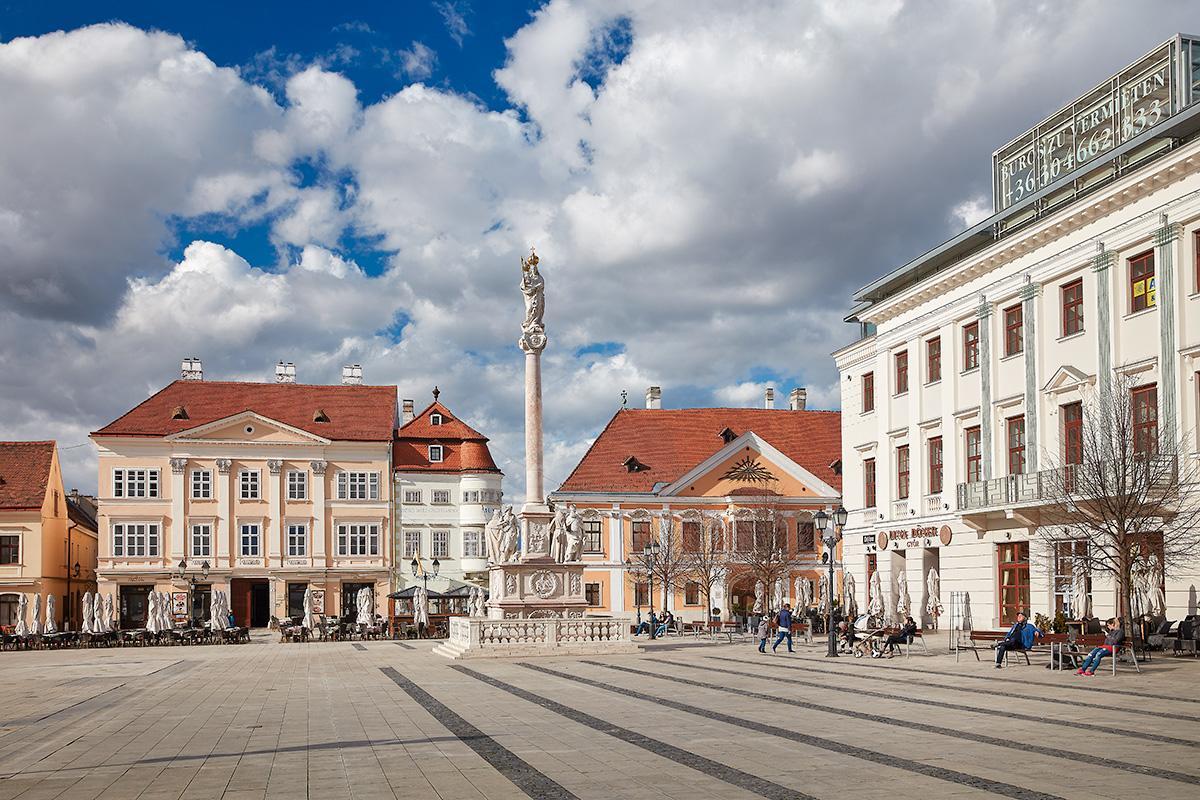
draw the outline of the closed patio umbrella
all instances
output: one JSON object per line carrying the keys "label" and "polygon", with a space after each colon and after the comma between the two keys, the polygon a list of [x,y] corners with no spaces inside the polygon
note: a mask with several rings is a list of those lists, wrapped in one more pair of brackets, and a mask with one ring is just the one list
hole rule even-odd
{"label": "closed patio umbrella", "polygon": [[57,627],[55,619],[55,595],[49,593],[47,597],[45,617],[44,630],[45,634],[52,634],[57,633]]}
{"label": "closed patio umbrella", "polygon": [[104,600],[105,598],[97,592],[93,597],[92,616],[92,632],[101,634],[109,632],[112,628],[109,620],[109,616],[105,614]]}
{"label": "closed patio umbrella", "polygon": [[210,629],[213,631],[221,631],[227,629],[228,625],[227,621],[227,617],[222,610],[223,603],[221,590],[215,588],[212,592],[212,596],[210,604]]}
{"label": "closed patio umbrella", "polygon": [[806,613],[813,603],[813,586],[812,582],[809,578],[803,577],[799,579],[800,592],[799,599],[800,606]]}
{"label": "closed patio umbrella", "polygon": [[356,624],[367,625],[371,623],[371,589],[364,587],[359,590],[356,597],[356,611],[357,609]]}
{"label": "closed patio umbrella", "polygon": [[29,628],[26,621],[28,602],[24,593],[20,593],[18,601],[17,616],[17,621],[15,627],[15,634],[18,636],[25,636],[29,634]]}
{"label": "closed patio umbrella", "polygon": [[1082,619],[1084,615],[1091,617],[1090,598],[1088,588],[1088,577],[1086,563],[1082,558],[1075,558],[1072,564],[1071,599],[1071,610],[1073,618]]}
{"label": "closed patio umbrella", "polygon": [[935,568],[931,567],[927,575],[926,584],[927,601],[926,602],[926,611],[936,624],[937,617],[941,614],[943,609],[940,597],[940,578]]}
{"label": "closed patio umbrella", "polygon": [[831,593],[830,586],[827,574],[822,573],[820,577],[820,589],[818,601],[818,613],[824,615],[828,612]]}
{"label": "closed patio umbrella", "polygon": [[82,600],[82,611],[81,632],[89,634],[93,632],[93,605],[94,601],[92,593],[89,591],[84,593]]}
{"label": "closed patio umbrella", "polygon": [[869,584],[869,589],[868,614],[873,617],[878,617],[883,614],[884,610],[881,576],[879,571],[875,571],[872,575]]}
{"label": "closed patio umbrella", "polygon": [[897,574],[897,596],[896,617],[898,622],[903,622],[909,614],[911,610],[911,598],[909,593],[907,577],[905,572],[902,571]]}
{"label": "closed patio umbrella", "polygon": [[114,612],[114,598],[111,593],[104,596],[103,605],[103,613],[105,624],[105,628],[106,632],[110,632],[116,629],[117,624]]}
{"label": "closed patio umbrella", "polygon": [[854,579],[852,574],[848,571],[844,573],[843,588],[843,593],[846,612],[846,616],[850,621],[858,616],[858,610],[856,596],[856,588]]}
{"label": "closed patio umbrella", "polygon": [[174,616],[171,601],[171,595],[166,592],[160,592],[160,607],[163,625],[163,630],[170,630],[174,629]]}
{"label": "closed patio umbrella", "polygon": [[421,625],[428,626],[429,620],[428,614],[429,602],[428,592],[424,588],[418,587],[414,593],[414,623]]}
{"label": "closed patio umbrella", "polygon": [[33,635],[40,635],[42,632],[42,625],[41,618],[42,607],[41,595],[37,593],[34,594],[32,613],[32,621],[29,632]]}
{"label": "closed patio umbrella", "polygon": [[314,601],[312,588],[309,585],[305,590],[303,599],[304,611],[302,626],[307,629],[314,630],[318,627],[316,616],[314,612]]}
{"label": "closed patio umbrella", "polygon": [[148,599],[146,630],[152,633],[157,634],[160,630],[159,601],[157,592],[150,592]]}

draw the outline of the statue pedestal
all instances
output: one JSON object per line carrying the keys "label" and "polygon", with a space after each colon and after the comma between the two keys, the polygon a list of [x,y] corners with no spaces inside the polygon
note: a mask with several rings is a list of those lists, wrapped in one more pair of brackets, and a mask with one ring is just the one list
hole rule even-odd
{"label": "statue pedestal", "polygon": [[583,593],[583,567],[582,563],[560,564],[548,559],[544,561],[532,561],[494,566],[490,571],[491,591],[488,603],[488,619],[583,618],[586,612],[587,603]]}

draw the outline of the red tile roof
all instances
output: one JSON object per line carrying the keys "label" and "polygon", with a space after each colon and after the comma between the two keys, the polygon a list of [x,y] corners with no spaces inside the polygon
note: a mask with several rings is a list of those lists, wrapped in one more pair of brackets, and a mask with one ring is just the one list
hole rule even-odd
{"label": "red tile roof", "polygon": [[[559,490],[567,492],[650,493],[656,484],[673,482],[726,446],[720,432],[729,427],[737,437],[752,431],[817,477],[840,491],[842,477],[834,472],[832,464],[841,458],[840,413],[835,411],[804,411],[740,408],[696,408],[692,409],[621,409],[612,418]],[[636,472],[629,472],[623,463],[631,456],[646,467]]]}
{"label": "red tile roof", "polygon": [[[248,411],[328,439],[342,441],[390,441],[395,424],[397,392],[395,386],[325,385],[177,380],[93,434],[97,436],[137,436],[160,437],[201,426]],[[326,414],[329,422],[314,422],[314,416],[319,409]],[[187,419],[173,419],[177,407],[185,409]]]}
{"label": "red tile roof", "polygon": [[54,441],[33,441],[29,442],[0,442],[0,509],[14,510],[23,509],[40,509],[44,502],[56,445]]}
{"label": "red tile roof", "polygon": [[[467,472],[500,472],[490,453],[486,437],[456,417],[440,402],[435,401],[396,431],[393,447],[393,468],[399,471],[438,472],[448,473]],[[428,460],[428,448],[429,444],[442,444],[444,461],[435,463]],[[431,415],[442,414],[442,424],[434,425],[431,421]]]}

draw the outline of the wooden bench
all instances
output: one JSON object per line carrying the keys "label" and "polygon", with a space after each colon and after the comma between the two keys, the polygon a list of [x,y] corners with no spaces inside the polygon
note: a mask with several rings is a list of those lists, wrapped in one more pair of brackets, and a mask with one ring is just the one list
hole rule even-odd
{"label": "wooden bench", "polygon": [[799,635],[803,635],[806,643],[811,644],[813,643],[813,636],[811,626],[808,622],[793,622],[791,625],[791,629],[793,636]]}
{"label": "wooden bench", "polygon": [[[912,640],[908,642],[900,642],[899,645],[906,659],[910,657],[912,644],[919,642],[921,645],[924,653],[928,655],[928,650],[923,640],[922,632],[919,627],[912,635]],[[888,637],[898,634],[902,630],[898,627],[890,627],[882,630],[880,636],[882,637],[881,642],[886,642]]]}
{"label": "wooden bench", "polygon": [[[971,650],[979,661],[979,650],[982,645],[988,649],[993,649],[996,644],[1005,640],[1007,635],[1007,631],[993,630],[967,630],[968,638],[965,642],[960,639],[955,646],[957,663],[960,650]],[[1019,650],[1025,657],[1027,665],[1031,664],[1028,650]],[[1005,658],[1007,664],[1009,655],[1012,651],[1006,651]],[[1037,644],[1035,640],[1035,649]]]}
{"label": "wooden bench", "polygon": [[[1062,669],[1061,663],[1068,657],[1078,660],[1080,664],[1095,647],[1105,646],[1105,636],[1100,634],[1078,635],[1073,640],[1063,634],[1051,635],[1056,637],[1055,641],[1051,642],[1051,668]],[[1108,656],[1111,662],[1112,675],[1116,675],[1118,661],[1122,652],[1127,652],[1136,672],[1140,673],[1135,643],[1128,638]],[[1064,652],[1071,644],[1077,648],[1079,652]]]}

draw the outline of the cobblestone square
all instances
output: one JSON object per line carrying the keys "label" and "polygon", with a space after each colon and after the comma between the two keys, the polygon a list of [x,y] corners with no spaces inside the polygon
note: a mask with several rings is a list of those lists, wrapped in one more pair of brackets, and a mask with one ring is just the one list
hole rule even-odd
{"label": "cobblestone square", "polygon": [[280,644],[263,632],[248,645],[14,652],[0,654],[3,690],[0,724],[0,800],[119,798],[617,798],[935,798],[995,795],[1015,798],[1194,797],[1200,782],[1200,699],[1193,693],[1200,660],[1156,656],[1139,675],[1127,670],[1088,679],[1021,664],[1000,671],[968,654],[959,663],[931,636],[932,654],[885,660],[824,659],[821,644],[798,645],[796,654],[759,655],[754,645],[671,639],[629,656],[451,663],[432,654],[430,642]]}

